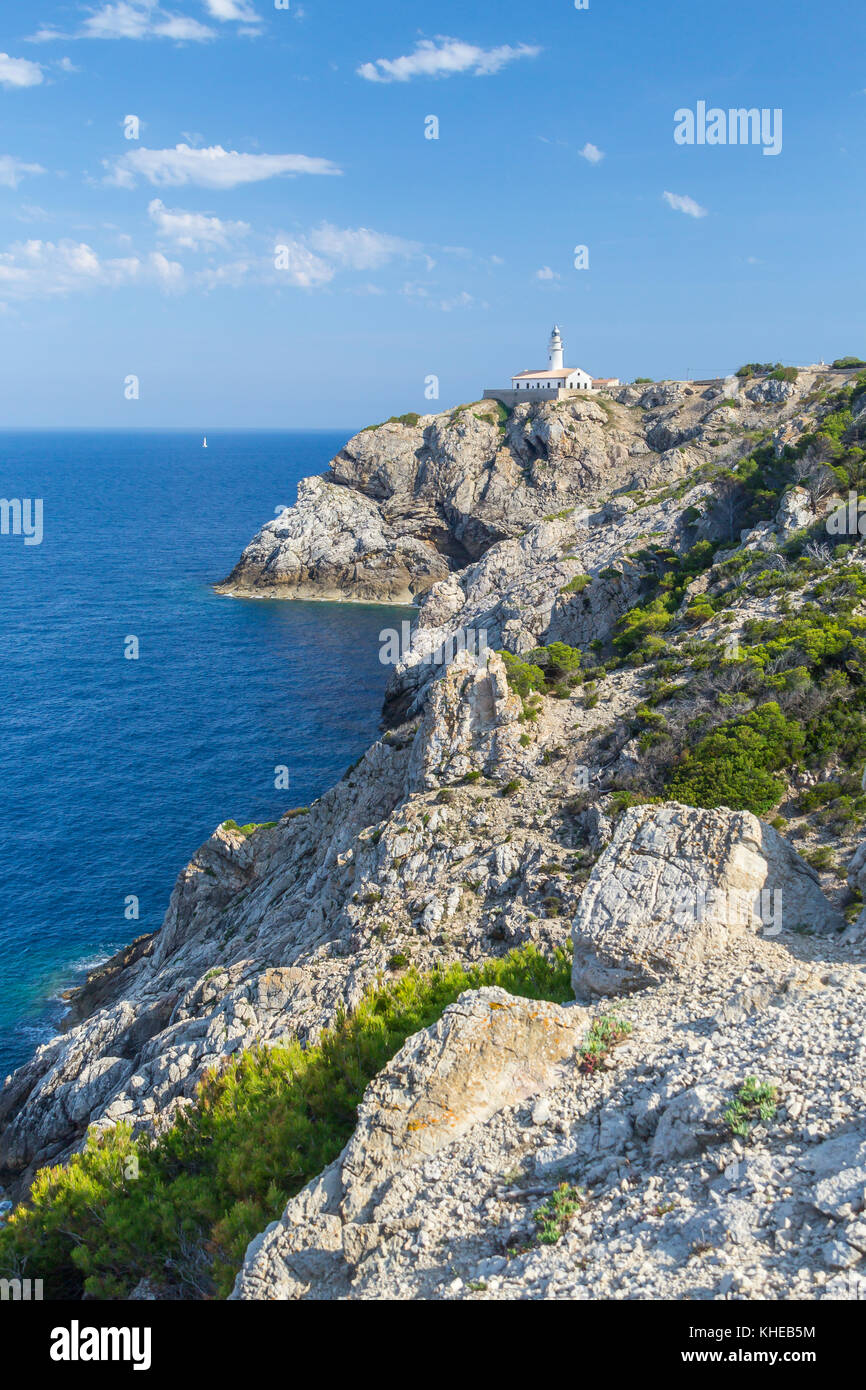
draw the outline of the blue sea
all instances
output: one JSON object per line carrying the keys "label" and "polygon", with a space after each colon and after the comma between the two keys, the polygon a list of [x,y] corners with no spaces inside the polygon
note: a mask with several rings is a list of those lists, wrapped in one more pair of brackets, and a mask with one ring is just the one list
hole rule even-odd
{"label": "blue sea", "polygon": [[[53,1032],[63,1009],[57,993],[136,935],[159,928],[177,874],[221,820],[272,821],[290,807],[307,804],[333,783],[376,736],[388,670],[379,662],[379,630],[405,619],[406,611],[368,605],[230,599],[208,587],[228,574],[248,540],[279,505],[292,505],[299,478],[322,471],[351,432],[209,432],[207,451],[193,432],[0,432],[0,497],[44,499],[44,541],[27,547],[22,536],[0,535],[0,672],[0,794],[4,811],[0,844],[0,1081]],[[274,789],[277,766],[289,768],[289,790]],[[126,920],[125,904],[133,894],[139,901],[139,920]],[[138,638],[139,659],[125,659],[126,638]]]}

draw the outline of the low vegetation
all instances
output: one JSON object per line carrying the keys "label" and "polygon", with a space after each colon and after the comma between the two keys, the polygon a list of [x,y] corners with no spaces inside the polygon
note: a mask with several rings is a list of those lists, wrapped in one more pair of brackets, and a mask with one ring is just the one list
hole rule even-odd
{"label": "low vegetation", "polygon": [[548,1199],[537,1208],[534,1214],[534,1219],[538,1228],[537,1239],[540,1244],[554,1244],[558,1242],[580,1210],[585,1200],[585,1192],[580,1188],[563,1181],[555,1190]]}
{"label": "low vegetation", "polygon": [[766,1124],[770,1123],[775,1115],[778,1101],[777,1088],[752,1076],[746,1079],[731,1104],[724,1112],[724,1120],[733,1135],[742,1139],[747,1138],[754,1124],[759,1121]]}
{"label": "low vegetation", "polygon": [[341,1016],[314,1046],[291,1045],[246,1051],[204,1082],[192,1107],[158,1138],[135,1137],[126,1124],[89,1139],[85,1148],[66,1165],[41,1170],[28,1203],[16,1209],[0,1233],[0,1277],[42,1277],[49,1298],[126,1298],[143,1277],[182,1291],[184,1298],[226,1297],[250,1239],[279,1215],[287,1200],[337,1156],[352,1133],[363,1090],[411,1034],[435,1022],[462,991],[495,984],[515,995],[562,1003],[571,999],[569,955],[562,950],[547,958],[530,945],[471,969],[455,963],[423,975],[411,968],[397,978],[372,990],[350,1016]]}

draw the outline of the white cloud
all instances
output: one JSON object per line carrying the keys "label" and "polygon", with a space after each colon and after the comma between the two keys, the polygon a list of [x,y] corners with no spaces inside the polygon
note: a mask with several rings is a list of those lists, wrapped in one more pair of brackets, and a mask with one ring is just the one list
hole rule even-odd
{"label": "white cloud", "polygon": [[349,269],[377,269],[395,257],[420,254],[421,249],[418,244],[365,228],[341,229],[326,223],[309,233],[308,241],[313,250],[329,260]]}
{"label": "white cloud", "polygon": [[5,53],[0,53],[0,85],[9,89],[17,89],[30,87],[41,84],[43,80],[43,73],[41,65],[26,59],[14,58]]}
{"label": "white cloud", "polygon": [[552,270],[549,266],[544,266],[535,272],[535,279],[542,281],[552,281],[559,278],[558,274]]}
{"label": "white cloud", "polygon": [[412,53],[393,59],[380,59],[362,64],[356,71],[364,79],[374,82],[406,82],[417,76],[434,77],[445,77],[458,73],[468,73],[474,76],[490,75],[496,73],[508,63],[519,58],[537,56],[541,51],[540,47],[523,44],[517,46],[505,45],[486,50],[454,38],[438,37],[434,40],[421,40]]}
{"label": "white cloud", "polygon": [[135,187],[136,177],[143,177],[155,186],[180,186],[191,184],[213,189],[226,189],[283,175],[309,174],[334,175],[343,172],[329,160],[294,154],[275,155],[242,153],[224,150],[221,146],[197,149],[182,143],[173,149],[151,150],[143,147],[129,152],[114,162],[103,161],[111,171],[105,181],[123,187]]}
{"label": "white cloud", "polygon": [[278,237],[276,250],[281,261],[277,275],[278,282],[286,277],[291,285],[306,288],[315,288],[331,282],[338,270],[367,270],[380,268],[394,259],[424,255],[419,244],[366,228],[339,228],[327,222],[300,237]]}
{"label": "white cloud", "polygon": [[20,181],[24,176],[42,174],[46,172],[44,168],[37,164],[29,164],[9,155],[0,157],[0,186],[16,189]]}
{"label": "white cloud", "polygon": [[599,163],[605,157],[603,152],[598,147],[588,141],[579,152],[580,156],[593,164]]}
{"label": "white cloud", "polygon": [[217,267],[207,267],[197,272],[193,279],[196,285],[208,290],[219,288],[236,288],[245,284],[261,270],[261,266],[252,260],[239,259]]}
{"label": "white cloud", "polygon": [[694,199],[687,195],[680,195],[665,191],[662,196],[671,208],[694,218],[701,218],[707,215],[707,210],[697,203]]}
{"label": "white cloud", "polygon": [[249,0],[205,0],[206,8],[212,17],[221,21],[239,21],[247,23],[254,23],[258,22],[259,17]]}
{"label": "white cloud", "polygon": [[77,30],[64,34],[52,26],[42,26],[31,38],[31,42],[46,42],[64,39],[135,39],[163,38],[178,41],[205,42],[216,37],[215,30],[191,17],[165,9],[155,0],[116,0],[92,10]]}
{"label": "white cloud", "polygon": [[248,234],[251,230],[249,224],[239,221],[226,221],[215,216],[175,209],[167,209],[160,199],[153,199],[148,206],[148,214],[155,224],[160,237],[173,242],[176,246],[196,251],[217,248],[226,248],[235,240]]}
{"label": "white cloud", "polygon": [[[456,309],[467,308],[477,302],[471,294],[464,290],[449,298],[437,299],[431,294],[431,290],[426,286],[417,282],[407,281],[402,286],[400,292],[403,296],[410,300],[418,303],[419,307],[431,311],[440,311],[448,313]],[[488,307],[483,301],[481,307]]]}
{"label": "white cloud", "polygon": [[54,242],[34,239],[14,244],[0,255],[0,293],[7,299],[23,299],[46,296],[61,296],[73,292],[107,287],[113,288],[131,285],[154,286],[167,290],[182,288],[184,276],[183,267],[158,252],[142,257],[103,259],[88,244],[65,240]]}
{"label": "white cloud", "polygon": [[441,301],[439,306],[443,312],[449,312],[454,309],[467,307],[475,302],[473,296],[465,291],[463,291],[450,299],[445,299]]}
{"label": "white cloud", "polygon": [[295,287],[308,288],[315,288],[328,283],[333,279],[335,272],[334,267],[318,256],[300,239],[281,240],[275,248],[275,257],[280,258],[277,273],[278,283],[284,280]]}

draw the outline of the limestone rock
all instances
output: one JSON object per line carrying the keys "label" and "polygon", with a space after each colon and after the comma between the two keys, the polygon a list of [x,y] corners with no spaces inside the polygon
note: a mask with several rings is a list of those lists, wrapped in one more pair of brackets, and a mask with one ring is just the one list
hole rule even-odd
{"label": "limestone rock", "polygon": [[786,401],[798,394],[798,384],[768,377],[757,382],[745,392],[750,401],[761,404],[776,404]]}
{"label": "limestone rock", "polygon": [[301,1297],[313,1280],[339,1288],[353,1268],[385,1234],[377,1220],[377,1209],[400,1174],[434,1155],[505,1107],[517,1105],[542,1092],[554,1079],[561,1064],[575,1052],[587,1021],[581,1009],[515,998],[497,987],[463,993],[435,1025],[411,1037],[367,1090],[359,1109],[356,1130],[338,1161],[289,1203],[281,1219],[251,1245],[231,1296],[236,1299]]}
{"label": "limestone rock", "polygon": [[519,722],[522,706],[519,698],[510,691],[503,661],[495,652],[485,652],[481,658],[465,650],[457,656],[433,685],[423,719],[416,735],[409,768],[408,781],[410,788],[433,788],[445,781],[454,781],[470,772],[501,761],[508,749],[516,749],[520,731]]}
{"label": "limestone rock", "polygon": [[[847,882],[850,889],[860,894],[861,898],[866,899],[866,841],[862,841],[858,847],[849,863],[847,873]],[[846,934],[851,940],[866,937],[866,907],[864,907]]]}
{"label": "limestone rock", "polygon": [[778,530],[780,540],[787,540],[796,532],[812,525],[815,519],[815,511],[808,492],[804,487],[793,487],[784,493],[775,518],[775,524]]}
{"label": "limestone rock", "polygon": [[816,874],[776,832],[748,812],[697,809],[670,803],[629,808],[621,817],[612,841],[594,867],[573,923],[574,962],[573,980],[576,996],[617,993],[646,985],[701,960],[712,950],[723,949],[730,935],[759,932],[772,936],[782,929],[806,924],[819,932],[839,927],[842,921],[822,894]]}
{"label": "limestone rock", "polygon": [[237,566],[219,588],[220,593],[305,598],[374,600],[405,604],[448,574],[448,565],[421,527],[421,535],[406,535],[392,527],[377,502],[358,491],[317,477],[300,481],[296,505],[265,524],[245,549]]}
{"label": "limestone rock", "polygon": [[[325,476],[305,480],[299,487],[297,503],[260,528],[219,593],[304,599],[312,597],[411,602],[479,559],[502,540],[517,540],[529,529],[566,510],[599,503],[631,488],[670,484],[702,459],[741,458],[748,441],[735,436],[722,442],[715,428],[707,437],[703,422],[705,403],[687,383],[664,382],[637,392],[628,387],[604,397],[518,404],[505,419],[494,402],[483,400],[432,416],[409,415],[360,432],[339,451]],[[767,406],[743,412],[742,427],[765,420]]]}

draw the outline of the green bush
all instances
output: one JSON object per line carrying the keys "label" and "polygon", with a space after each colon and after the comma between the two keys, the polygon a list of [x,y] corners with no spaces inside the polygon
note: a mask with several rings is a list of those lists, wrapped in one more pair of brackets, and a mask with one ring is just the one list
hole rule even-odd
{"label": "green bush", "polygon": [[249,1240],[279,1215],[288,1199],[335,1159],[351,1135],[363,1090],[411,1034],[434,1023],[462,991],[495,984],[515,995],[563,1003],[571,999],[569,956],[559,949],[548,959],[530,944],[502,958],[471,967],[455,964],[422,975],[412,967],[399,979],[370,990],[350,1017],[341,1016],[316,1045],[304,1049],[298,1044],[246,1051],[201,1084],[194,1105],[157,1139],[134,1138],[126,1124],[93,1138],[67,1165],[44,1169],[36,1177],[28,1204],[17,1207],[0,1233],[0,1276],[41,1277],[48,1298],[126,1298],[140,1278],[182,1287],[188,1297],[227,1297]]}
{"label": "green bush", "polygon": [[806,738],[800,725],[784,717],[777,703],[767,702],[746,715],[722,725],[700,741],[692,751],[686,751],[668,778],[667,791],[670,798],[698,807],[726,806],[733,810],[748,810],[761,817],[774,808],[784,794],[786,783],[771,774],[783,767],[790,767],[802,754]]}
{"label": "green bush", "polygon": [[592,577],[587,574],[578,574],[567,583],[561,587],[559,592],[562,594],[582,593],[592,582]]}
{"label": "green bush", "polygon": [[539,666],[525,661],[509,652],[503,650],[498,653],[503,659],[509,684],[514,691],[524,700],[534,691],[545,692],[545,673]]}

